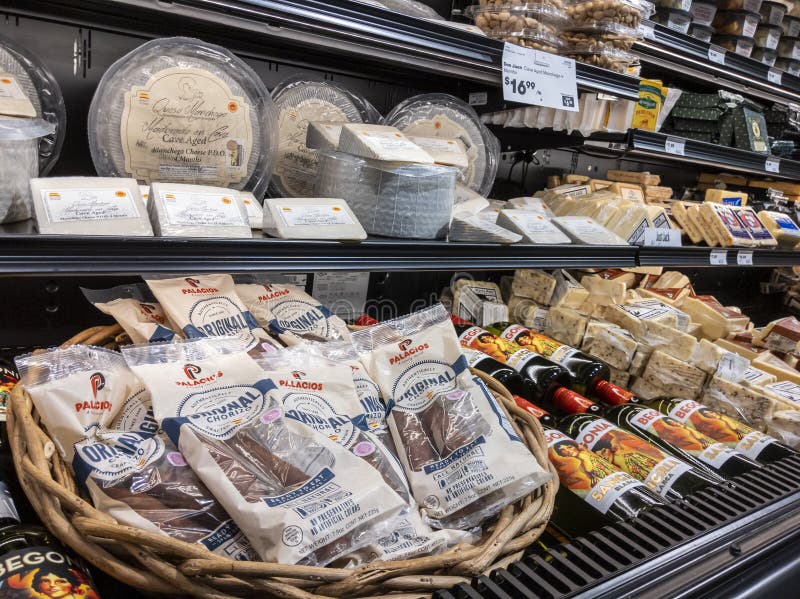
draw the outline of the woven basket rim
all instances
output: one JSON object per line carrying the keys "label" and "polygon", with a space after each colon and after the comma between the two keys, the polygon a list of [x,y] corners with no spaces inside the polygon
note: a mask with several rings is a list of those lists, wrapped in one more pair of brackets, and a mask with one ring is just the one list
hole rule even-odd
{"label": "woven basket rim", "polygon": [[[121,524],[80,496],[70,466],[64,463],[38,418],[32,402],[21,383],[13,389],[8,408],[8,430],[13,459],[22,487],[43,523],[57,538],[90,563],[126,584],[148,592],[226,599],[257,591],[292,599],[312,599],[320,597],[380,597],[390,592],[393,599],[427,596],[438,588],[447,588],[510,563],[541,535],[551,515],[558,486],[558,477],[548,459],[543,429],[535,417],[518,407],[509,391],[498,381],[479,371],[471,371],[484,381],[508,414],[515,430],[543,469],[551,473],[551,479],[536,492],[503,509],[476,545],[458,545],[438,554],[399,561],[371,562],[352,569],[290,565],[265,562],[239,562],[224,558],[201,546]],[[118,325],[88,328],[64,343],[62,347],[78,344],[97,345],[113,349],[126,338]]]}

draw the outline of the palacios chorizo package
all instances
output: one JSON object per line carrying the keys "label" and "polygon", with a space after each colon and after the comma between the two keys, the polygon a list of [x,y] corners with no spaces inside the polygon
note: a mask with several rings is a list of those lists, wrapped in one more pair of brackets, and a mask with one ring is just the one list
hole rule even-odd
{"label": "palacios chorizo package", "polygon": [[358,561],[369,559],[406,559],[417,555],[434,553],[448,545],[472,539],[460,531],[433,531],[421,520],[416,502],[411,495],[402,467],[395,455],[371,432],[356,425],[356,419],[364,420],[364,413],[358,398],[349,366],[324,359],[307,352],[306,344],[258,358],[258,362],[265,370],[268,377],[277,385],[276,394],[284,409],[285,415],[302,423],[337,443],[378,471],[386,482],[407,504],[391,534],[384,536],[358,553]]}
{"label": "palacios chorizo package", "polygon": [[292,564],[324,565],[381,537],[404,507],[403,500],[385,483],[380,473],[355,455],[318,432],[286,416],[275,393],[276,385],[249,355],[241,339],[222,337],[122,348],[127,362],[150,390],[155,417],[201,479],[232,516],[263,560]]}
{"label": "palacios chorizo package", "polygon": [[150,342],[170,341],[177,337],[173,324],[169,322],[160,304],[156,302],[145,285],[123,285],[104,290],[93,290],[81,288],[86,299],[102,312],[111,316],[119,323],[130,338],[132,342],[137,344]]}
{"label": "palacios chorizo package", "polygon": [[257,284],[253,283],[236,284],[236,290],[247,308],[254,316],[257,322],[276,335],[290,337],[295,343],[301,339],[322,341],[349,340],[349,332],[345,322],[311,296],[292,284],[276,283]]}
{"label": "palacios chorizo package", "polygon": [[122,523],[152,532],[160,532],[182,541],[201,544],[218,554],[234,560],[258,560],[250,543],[207,487],[203,484],[171,441],[159,428],[152,411],[149,393],[143,385],[124,402],[115,419],[108,428],[99,427],[76,445],[73,466],[79,481],[83,484],[98,509],[109,514]]}
{"label": "palacios chorizo package", "polygon": [[536,490],[550,478],[514,432],[504,412],[481,381],[470,373],[454,329],[443,306],[439,305],[355,332],[352,339],[370,376],[378,385],[387,403],[388,423],[414,495],[432,526],[465,529],[496,513],[505,506]]}
{"label": "palacios chorizo package", "polygon": [[170,320],[178,327],[186,338],[197,338],[227,336],[236,337],[244,343],[248,350],[265,345],[267,351],[279,346],[258,323],[242,302],[235,290],[235,286],[232,276],[225,274],[210,274],[187,277],[169,278],[154,277],[146,279],[146,283]]}

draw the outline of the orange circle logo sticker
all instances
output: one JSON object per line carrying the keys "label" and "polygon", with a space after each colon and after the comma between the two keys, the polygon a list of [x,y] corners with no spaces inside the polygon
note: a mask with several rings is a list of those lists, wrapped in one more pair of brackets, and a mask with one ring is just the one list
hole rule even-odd
{"label": "orange circle logo sticker", "polygon": [[234,113],[238,111],[238,104],[235,102],[231,101],[230,103],[229,101],[228,108],[229,112]]}
{"label": "orange circle logo sticker", "polygon": [[11,84],[11,80],[7,78],[2,78],[0,81],[1,82],[4,84]]}
{"label": "orange circle logo sticker", "polygon": [[124,191],[119,190],[115,192],[115,196],[121,198],[126,196],[126,192]]}
{"label": "orange circle logo sticker", "polygon": [[439,121],[435,121],[434,126],[435,130],[436,128],[437,130],[442,128],[442,123]]}
{"label": "orange circle logo sticker", "polygon": [[223,197],[222,199],[222,203],[227,204],[231,204],[232,202],[232,200],[231,199],[227,197]]}
{"label": "orange circle logo sticker", "polygon": [[337,206],[333,206],[335,207],[332,207],[332,211],[337,212],[343,210],[339,207]]}

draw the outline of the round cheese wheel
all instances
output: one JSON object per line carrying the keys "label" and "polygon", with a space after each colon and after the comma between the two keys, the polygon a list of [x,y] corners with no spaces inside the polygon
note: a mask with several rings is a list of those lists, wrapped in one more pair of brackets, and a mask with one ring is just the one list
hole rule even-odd
{"label": "round cheese wheel", "polygon": [[306,76],[293,76],[278,84],[271,93],[278,110],[279,143],[276,164],[272,179],[272,195],[276,197],[313,197],[318,165],[317,153],[306,146],[306,137],[309,122],[353,123],[374,122],[381,117],[366,99],[332,83],[320,80],[311,80]]}
{"label": "round cheese wheel", "polygon": [[256,73],[243,61],[224,48],[192,38],[174,37],[147,42],[115,62],[103,76],[92,100],[88,125],[91,154],[99,176],[133,177],[144,185],[154,181],[209,185],[251,191],[258,197],[266,191],[277,145],[277,113],[265,86]]}
{"label": "round cheese wheel", "polygon": [[468,104],[453,96],[445,94],[422,94],[408,99],[395,107],[386,117],[386,124],[397,127],[409,136],[438,137],[449,139],[457,139],[463,142],[467,150],[469,165],[458,177],[461,182],[486,197],[492,189],[497,171],[500,152],[500,144],[492,133],[481,123],[478,115]]}

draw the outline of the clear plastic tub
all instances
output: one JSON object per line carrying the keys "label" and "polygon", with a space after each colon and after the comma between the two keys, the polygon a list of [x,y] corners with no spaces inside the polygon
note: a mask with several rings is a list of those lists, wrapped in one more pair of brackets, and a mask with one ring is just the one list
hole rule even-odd
{"label": "clear plastic tub", "polygon": [[642,0],[575,0],[566,7],[565,12],[570,19],[573,25],[580,25],[592,22],[607,22],[616,23],[634,28],[638,27],[641,20],[648,19],[654,12],[654,7],[652,3]]}
{"label": "clear plastic tub", "polygon": [[797,37],[800,33],[800,17],[787,14],[783,17],[781,24],[783,31],[784,35],[793,37]]}
{"label": "clear plastic tub", "polygon": [[5,223],[22,221],[31,218],[34,213],[33,203],[31,195],[30,179],[38,177],[40,165],[39,140],[54,133],[56,126],[40,118],[28,118],[0,117],[0,222]]}
{"label": "clear plastic tub", "polygon": [[320,151],[319,169],[316,184],[316,193],[321,197],[344,198],[366,231],[370,234],[392,237],[422,239],[437,239],[446,236],[454,200],[457,169],[442,166],[388,163],[366,159],[338,152]]}
{"label": "clear plastic tub", "polygon": [[761,24],[776,25],[781,25],[782,22],[787,12],[787,7],[782,3],[768,0],[764,0],[761,5],[759,12],[762,18]]}
{"label": "clear plastic tub", "polygon": [[713,2],[701,1],[695,0],[692,4],[690,10],[693,23],[695,23],[706,26],[711,26],[717,11],[717,6]]}
{"label": "clear plastic tub", "polygon": [[715,35],[711,37],[711,42],[729,51],[745,57],[750,57],[755,44],[752,37],[733,35]]}
{"label": "clear plastic tub", "polygon": [[790,74],[790,75],[799,76],[800,74],[800,60],[791,59],[783,58],[778,57],[775,62],[774,66]]}
{"label": "clear plastic tub", "polygon": [[717,5],[719,9],[728,11],[737,10],[752,12],[758,12],[762,4],[762,0],[717,0]]}
{"label": "clear plastic tub", "polygon": [[689,34],[699,40],[705,42],[710,42],[712,37],[715,32],[713,27],[697,23],[692,23],[689,28]]}
{"label": "clear plastic tub", "polygon": [[565,56],[568,56],[580,62],[605,68],[615,72],[621,73],[634,74],[638,61],[638,57],[628,52],[614,49],[607,49],[598,51],[584,52],[566,51],[561,53]]}
{"label": "clear plastic tub", "polygon": [[712,24],[715,30],[718,35],[727,35],[753,37],[761,19],[760,14],[751,12],[738,10],[719,10],[716,14]]}
{"label": "clear plastic tub", "polygon": [[800,60],[800,37],[783,36],[781,37],[777,47],[779,57],[789,59]]}
{"label": "clear plastic tub", "polygon": [[512,6],[503,5],[497,6],[469,6],[465,14],[474,20],[476,26],[485,32],[533,30],[556,34],[566,25],[566,18],[563,11],[549,4],[541,3],[530,3]]}
{"label": "clear plastic tub", "polygon": [[561,40],[553,34],[544,31],[532,29],[527,29],[520,31],[513,31],[499,30],[486,32],[487,36],[492,38],[530,48],[556,54],[563,48],[564,44]]}
{"label": "clear plastic tub", "polygon": [[652,18],[653,21],[673,30],[681,33],[686,34],[692,21],[691,13],[685,10],[670,8],[658,8],[655,15]]}
{"label": "clear plastic tub", "polygon": [[575,52],[591,52],[610,48],[627,51],[631,49],[632,45],[640,38],[639,32],[635,29],[614,23],[601,23],[589,23],[582,26],[570,28],[561,34],[561,38],[567,45],[567,50]]}
{"label": "clear plastic tub", "polygon": [[777,58],[777,51],[761,47],[754,47],[750,57],[751,58],[771,67],[774,66]]}
{"label": "clear plastic tub", "polygon": [[776,49],[781,39],[782,31],[781,27],[777,25],[762,24],[758,26],[754,38],[756,46],[763,47],[772,50]]}

